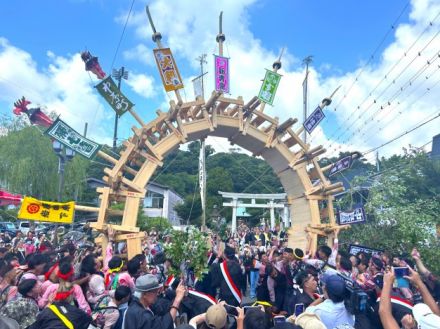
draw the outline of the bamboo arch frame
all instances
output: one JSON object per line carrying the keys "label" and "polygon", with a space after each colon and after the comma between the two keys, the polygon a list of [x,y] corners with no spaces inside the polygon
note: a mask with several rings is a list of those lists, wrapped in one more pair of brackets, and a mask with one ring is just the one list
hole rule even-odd
{"label": "bamboo arch frame", "polygon": [[[207,101],[200,97],[191,102],[183,102],[178,89],[174,91],[178,101],[170,100],[168,113],[157,110],[157,117],[146,125],[134,110],[129,110],[141,127],[132,127],[133,136],[123,143],[124,148],[118,160],[101,151],[97,154],[114,166],[110,168],[105,168],[103,180],[107,183],[107,187],[97,189],[101,203],[99,208],[77,206],[76,210],[93,211],[99,212],[97,222],[92,224],[93,228],[103,232],[110,225],[118,232],[116,241],[127,241],[127,253],[129,258],[141,252],[141,239],[145,236],[136,225],[140,202],[145,197],[147,184],[157,168],[163,165],[162,159],[170,152],[184,143],[212,136],[227,138],[231,144],[236,144],[258,156],[263,157],[278,177],[287,195],[292,225],[289,231],[289,246],[305,249],[307,242],[307,234],[311,234],[312,252],[316,250],[318,235],[332,237],[337,226],[333,207],[334,195],[344,190],[342,183],[331,183],[324,175],[332,166],[321,168],[318,162],[318,157],[327,151],[321,146],[312,147],[301,140],[299,136],[303,131],[302,125],[296,132],[292,128],[299,120],[291,118],[280,124],[277,117],[272,117],[264,113],[265,103],[261,103],[256,96],[246,103],[241,96],[237,98],[227,98],[222,93],[214,91]],[[147,13],[153,32],[152,40],[162,49],[161,35],[155,28],[148,7]],[[215,39],[219,44],[219,54],[223,55],[223,43],[226,37],[222,32],[222,12],[219,18],[219,33]],[[122,215],[122,225],[107,224],[107,220],[110,215]],[[123,211],[109,209],[112,201],[124,202],[125,206]],[[104,256],[108,240],[104,235],[96,239],[102,246]],[[271,65],[275,72],[281,68],[281,57]],[[330,104],[332,96],[323,99],[320,105],[322,109]]]}

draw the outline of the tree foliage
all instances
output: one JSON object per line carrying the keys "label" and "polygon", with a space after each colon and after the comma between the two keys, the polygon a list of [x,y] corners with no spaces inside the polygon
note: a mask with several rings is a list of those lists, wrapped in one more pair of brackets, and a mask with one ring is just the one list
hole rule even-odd
{"label": "tree foliage", "polygon": [[[0,152],[1,156],[0,167],[0,182],[2,186],[11,192],[35,197],[46,200],[56,200],[58,188],[58,159],[53,150],[50,139],[46,136],[36,127],[30,126],[20,118],[14,119],[3,118],[0,122],[0,128],[2,132],[0,136]],[[86,172],[88,165],[88,161],[77,155],[72,161],[66,164],[65,171],[65,189],[63,195],[63,200],[71,200],[79,197],[85,185]]]}
{"label": "tree foliage", "polygon": [[[410,150],[403,156],[394,156],[389,159],[381,159],[381,174],[359,177],[351,183],[354,190],[369,179],[371,186],[365,206],[369,223],[360,225],[353,225],[351,229],[342,233],[342,240],[353,242],[357,241],[363,245],[386,250],[399,255],[408,255],[413,247],[418,247],[431,269],[440,274],[440,265],[438,261],[440,256],[439,241],[435,230],[440,223],[438,215],[440,207],[440,161],[430,158],[424,153]],[[352,207],[350,193],[344,198],[338,202],[339,207],[346,209]]]}

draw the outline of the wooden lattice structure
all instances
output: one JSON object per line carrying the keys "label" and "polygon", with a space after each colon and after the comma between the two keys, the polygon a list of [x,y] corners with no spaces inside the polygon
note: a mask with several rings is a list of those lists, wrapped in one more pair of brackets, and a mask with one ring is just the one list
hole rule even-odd
{"label": "wooden lattice structure", "polygon": [[[303,142],[299,136],[303,131],[303,127],[293,129],[298,120],[291,118],[280,124],[279,119],[264,113],[265,103],[261,103],[257,96],[246,102],[241,97],[231,98],[214,91],[208,99],[199,98],[189,102],[183,102],[177,89],[175,93],[178,101],[170,100],[168,112],[156,111],[157,117],[149,123],[144,123],[134,111],[129,111],[140,125],[132,127],[133,136],[123,143],[124,148],[117,159],[101,151],[97,154],[114,166],[104,170],[107,187],[97,189],[101,202],[99,208],[77,207],[78,210],[98,211],[98,220],[91,227],[102,232],[108,225],[107,220],[109,216],[120,215],[122,219],[122,225],[111,225],[117,232],[116,241],[126,240],[129,258],[141,252],[141,239],[144,235],[136,225],[137,218],[140,204],[146,193],[146,185],[157,168],[162,166],[164,157],[182,144],[212,136],[227,138],[231,144],[236,144],[253,153],[254,156],[260,156],[270,165],[284,187],[290,209],[292,226],[289,231],[289,245],[305,249],[307,232],[311,233],[313,245],[315,249],[318,235],[331,237],[336,225],[333,207],[334,195],[344,190],[342,183],[331,184],[324,174],[331,166],[320,168],[317,158],[327,151],[321,146],[313,147]],[[123,202],[126,206],[122,212],[110,209],[111,201]],[[217,39],[221,55],[225,38],[220,29]],[[156,32],[150,18],[154,33],[153,39],[161,49],[161,34]],[[324,99],[320,105],[322,109],[331,103],[331,96]],[[273,65],[273,71],[281,69],[281,60],[276,60]],[[104,248],[107,242],[105,237],[99,237]]]}

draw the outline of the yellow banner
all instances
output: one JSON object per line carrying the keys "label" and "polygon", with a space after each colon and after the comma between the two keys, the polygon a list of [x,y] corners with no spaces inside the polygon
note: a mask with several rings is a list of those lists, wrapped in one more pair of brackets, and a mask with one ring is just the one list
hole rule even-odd
{"label": "yellow banner", "polygon": [[74,211],[75,203],[73,202],[62,203],[56,202],[42,201],[34,198],[28,197],[24,197],[21,207],[18,214],[18,219],[29,220],[59,223],[65,223],[69,224],[73,222],[74,216]]}
{"label": "yellow banner", "polygon": [[183,88],[183,83],[170,49],[168,48],[161,48],[159,49],[155,49],[153,50],[156,61],[162,80],[164,87],[167,92]]}

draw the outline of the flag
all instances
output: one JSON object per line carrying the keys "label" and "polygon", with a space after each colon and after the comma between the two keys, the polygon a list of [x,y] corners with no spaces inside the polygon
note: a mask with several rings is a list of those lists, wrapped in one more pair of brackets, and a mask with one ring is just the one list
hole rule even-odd
{"label": "flag", "polygon": [[340,211],[338,215],[338,221],[339,225],[345,225],[359,223],[365,223],[367,219],[366,216],[364,208],[361,206],[355,208],[350,211]]}
{"label": "flag", "polygon": [[274,98],[280,81],[281,77],[282,76],[277,73],[269,70],[266,70],[266,74],[259,93],[258,98],[262,101],[268,104],[273,105]]}
{"label": "flag", "polygon": [[310,134],[319,124],[324,118],[325,116],[320,106],[318,106],[310,115],[303,124],[304,127],[306,131]]}
{"label": "flag", "polygon": [[219,56],[214,55],[215,59],[214,58],[215,68],[215,90],[221,92],[226,93],[230,93],[229,74],[229,59],[225,57]]}
{"label": "flag", "polygon": [[16,205],[20,204],[22,196],[20,195],[15,195],[8,192],[4,190],[0,190],[0,206],[12,205]]}
{"label": "flag", "polygon": [[202,82],[203,76],[198,76],[191,81],[193,82],[194,96],[195,98],[199,97],[203,97],[203,91]]}
{"label": "flag", "polygon": [[168,48],[162,48],[158,49],[153,49],[155,59],[161,76],[164,87],[167,92],[180,89],[184,87],[180,74],[178,70],[170,49]]}
{"label": "flag", "polygon": [[88,139],[77,132],[69,126],[64,122],[58,118],[49,128],[45,133],[67,147],[89,159],[93,158],[102,146]]}
{"label": "flag", "polygon": [[202,140],[201,145],[199,160],[199,181],[201,200],[202,210],[205,211],[205,206],[206,182],[205,161],[205,142],[203,141]]}
{"label": "flag", "polygon": [[121,93],[117,86],[111,77],[109,76],[103,80],[97,85],[95,87],[101,95],[114,110],[118,115],[118,116],[122,116],[125,112],[131,109],[134,105],[125,95]]}
{"label": "flag", "polygon": [[29,220],[58,223],[64,223],[69,224],[73,222],[74,216],[74,211],[75,203],[73,202],[62,203],[56,202],[43,201],[30,197],[24,197],[18,215],[18,219]]}

